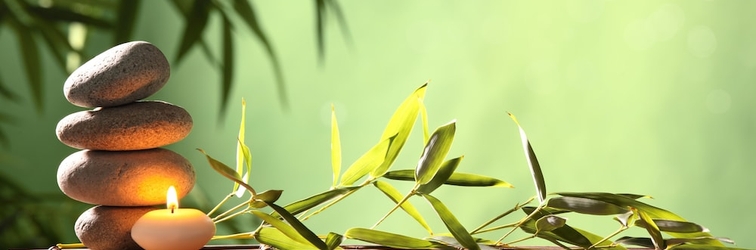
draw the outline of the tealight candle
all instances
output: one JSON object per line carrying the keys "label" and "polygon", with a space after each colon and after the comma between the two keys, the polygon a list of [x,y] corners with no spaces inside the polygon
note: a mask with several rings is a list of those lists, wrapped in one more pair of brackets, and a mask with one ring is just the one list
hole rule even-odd
{"label": "tealight candle", "polygon": [[147,250],[183,250],[200,249],[214,236],[216,228],[214,224],[210,218],[199,210],[193,209],[178,209],[178,201],[175,188],[171,186],[168,191],[167,198],[167,209],[161,209],[148,212],[136,221],[131,231],[131,236],[138,245]]}

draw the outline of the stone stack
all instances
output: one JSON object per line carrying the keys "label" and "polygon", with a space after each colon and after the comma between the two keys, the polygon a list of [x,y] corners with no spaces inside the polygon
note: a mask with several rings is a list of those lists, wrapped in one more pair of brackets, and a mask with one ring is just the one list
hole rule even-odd
{"label": "stone stack", "polygon": [[163,53],[155,46],[147,42],[136,41],[118,45],[98,55],[74,71],[65,82],[64,93],[68,101],[77,106],[92,109],[69,114],[57,124],[56,133],[59,140],[68,146],[82,150],[74,153],[64,159],[58,168],[57,181],[60,189],[72,199],[97,206],[84,212],[75,223],[75,234],[89,249],[142,249],[131,239],[130,232],[135,221],[149,211],[156,209],[155,205],[165,206],[167,189],[174,185],[180,198],[188,194],[195,184],[195,173],[189,161],[180,155],[162,147],[180,141],[188,135],[193,125],[192,117],[181,107],[162,101],[143,101],[162,88],[170,77],[170,66]]}

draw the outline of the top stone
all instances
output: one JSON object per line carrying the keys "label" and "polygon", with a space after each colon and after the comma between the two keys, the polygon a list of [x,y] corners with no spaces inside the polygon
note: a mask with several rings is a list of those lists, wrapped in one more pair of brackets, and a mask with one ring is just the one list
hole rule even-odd
{"label": "top stone", "polygon": [[142,41],[135,41],[121,44],[107,50],[88,61],[73,72],[66,81],[64,87],[64,95],[69,102],[77,106],[88,108],[118,106],[146,98],[155,93],[163,87],[169,78],[170,74],[170,66],[164,54],[155,46],[150,43]]}

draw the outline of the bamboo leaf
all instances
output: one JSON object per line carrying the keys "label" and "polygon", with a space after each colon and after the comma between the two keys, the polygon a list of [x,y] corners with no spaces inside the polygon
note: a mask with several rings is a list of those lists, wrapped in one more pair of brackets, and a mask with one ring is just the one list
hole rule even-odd
{"label": "bamboo leaf", "polygon": [[272,64],[276,79],[280,102],[285,108],[288,107],[288,96],[286,92],[285,82],[281,66],[277,56],[270,42],[260,26],[253,8],[247,0],[234,0],[233,6],[237,13],[242,19],[255,36],[259,39],[265,50]]}
{"label": "bamboo leaf", "polygon": [[[679,221],[659,219],[653,219],[653,221],[659,230],[665,232],[685,233],[689,233],[708,232],[708,229],[699,225],[695,223],[684,221]],[[634,221],[634,225],[643,228],[647,229],[649,225],[643,220]]]}
{"label": "bamboo leaf", "polygon": [[12,102],[16,102],[20,99],[18,99],[18,95],[11,91],[5,84],[2,79],[2,77],[0,77],[0,96],[9,100],[14,101]]}
{"label": "bamboo leaf", "polygon": [[639,246],[649,248],[655,248],[654,244],[650,238],[644,237],[637,237],[623,236],[616,240],[615,243],[617,243],[627,245]]}
{"label": "bamboo leaf", "polygon": [[10,16],[7,19],[17,35],[18,43],[21,48],[21,53],[27,78],[32,94],[33,100],[38,112],[41,112],[44,106],[43,90],[40,65],[40,55],[36,43],[30,30],[26,28],[17,20],[15,16]]}
{"label": "bamboo leaf", "polygon": [[43,7],[25,4],[25,8],[29,14],[43,19],[68,23],[71,22],[75,22],[82,23],[87,25],[104,29],[112,29],[112,24],[108,21],[98,17],[87,15],[74,11],[74,8],[60,8],[56,6],[47,7]]}
{"label": "bamboo leaf", "polygon": [[283,191],[281,190],[267,190],[260,193],[258,194],[252,202],[250,202],[250,206],[254,208],[262,208],[267,206],[267,203],[272,203],[278,200],[280,197]]}
{"label": "bamboo leaf", "polygon": [[[454,172],[443,184],[460,186],[479,187],[497,187],[514,188],[511,184],[495,178],[474,174]],[[408,181],[415,181],[414,176],[414,170],[410,169],[405,169],[403,170],[396,170],[390,171],[383,175],[384,178],[395,180]]]}
{"label": "bamboo leaf", "polygon": [[70,51],[74,51],[74,50],[69,43],[65,35],[57,28],[51,24],[43,21],[35,20],[35,27],[38,28],[39,33],[42,35],[43,40],[49,49],[52,54],[54,59],[58,66],[63,72],[68,73],[66,67],[66,54]]}
{"label": "bamboo leaf", "polygon": [[510,113],[508,114],[518,127],[522,143],[531,173],[536,189],[538,199],[541,204],[545,201],[546,193],[546,187],[545,182],[541,168],[530,142],[529,141],[525,132],[522,128],[514,115]]}
{"label": "bamboo leaf", "polygon": [[651,218],[643,211],[632,208],[633,212],[638,214],[641,221],[645,222],[646,226],[645,228],[651,237],[653,243],[656,249],[666,249],[666,244],[664,240],[660,230]]}
{"label": "bamboo leaf", "polygon": [[[240,125],[238,134],[237,138],[236,157],[236,173],[241,176],[243,182],[248,183],[249,174],[251,171],[251,153],[248,147],[244,144],[245,138],[245,134],[246,106],[246,101],[242,98],[242,111]],[[239,183],[234,183],[232,192],[236,192],[236,197],[241,197],[244,191],[241,189],[239,189]],[[247,173],[248,174],[244,175],[244,165],[248,166],[247,167]]]}
{"label": "bamboo leaf", "polygon": [[392,144],[395,137],[390,137],[383,140],[369,150],[354,162],[345,172],[341,177],[340,186],[346,186],[354,184],[358,180],[380,166],[385,162],[387,151]]}
{"label": "bamboo leaf", "polygon": [[261,243],[275,247],[277,249],[318,249],[318,248],[309,244],[304,244],[297,241],[293,240],[287,236],[278,229],[269,227],[263,227],[255,233],[255,239]]}
{"label": "bamboo leaf", "polygon": [[455,121],[449,123],[438,128],[431,136],[427,143],[416,168],[415,177],[417,184],[428,184],[434,177],[440,168],[450,148],[453,141],[456,128]]}
{"label": "bamboo leaf", "polygon": [[[465,249],[453,236],[437,235],[439,234],[431,236],[433,237],[426,238],[427,240],[448,246],[454,249]],[[490,245],[496,245],[496,242],[479,238],[474,238],[481,250],[500,250],[500,248],[489,246]]]}
{"label": "bamboo leaf", "polygon": [[324,24],[327,13],[327,9],[325,5],[325,0],[315,0],[316,10],[316,38],[318,50],[318,57],[322,63],[324,59],[325,50],[324,41]]}
{"label": "bamboo leaf", "polygon": [[114,39],[114,44],[119,44],[124,43],[129,41],[132,35],[136,22],[136,16],[138,15],[139,7],[142,1],[143,0],[120,0],[118,4],[117,12],[115,20]]}
{"label": "bamboo leaf", "polygon": [[201,152],[201,153],[205,155],[212,168],[223,176],[233,181],[246,188],[252,195],[254,197],[257,195],[253,188],[244,182],[239,175],[239,174],[229,167],[221,162],[215,159],[210,156],[203,150],[198,148],[197,150]]}
{"label": "bamboo leaf", "polygon": [[429,194],[421,194],[432,206],[442,220],[447,228],[457,241],[464,247],[471,250],[481,249],[469,233],[459,222],[456,218],[441,201],[437,199]]}
{"label": "bamboo leaf", "polygon": [[448,247],[425,240],[415,238],[406,236],[372,229],[358,228],[350,228],[345,232],[344,236],[349,239],[353,239],[376,244],[383,246],[401,249],[436,249],[438,248],[447,249]]}
{"label": "bamboo leaf", "polygon": [[343,240],[343,236],[339,234],[331,232],[329,232],[329,233],[326,237],[326,238],[325,242],[328,247],[328,250],[333,250],[338,248],[342,242]]}
{"label": "bamboo leaf", "polygon": [[552,215],[548,215],[542,217],[537,220],[536,221],[535,225],[536,227],[536,231],[541,232],[549,232],[562,227],[566,225],[566,219],[563,218],[558,216]]}
{"label": "bamboo leaf", "polygon": [[[604,237],[600,236],[578,228],[575,228],[565,224],[565,225],[551,231],[539,232],[536,237],[548,240],[555,243],[562,242],[585,248],[592,246],[596,242],[601,241]],[[534,234],[537,230],[536,225],[536,221],[542,217],[552,215],[564,213],[570,211],[557,209],[548,207],[544,207],[529,220],[522,224],[521,229],[528,233]],[[611,241],[607,240],[597,245],[597,246],[606,248],[615,244]],[[522,210],[525,214],[530,214],[534,212],[535,208],[533,207],[523,207]],[[624,250],[625,248],[620,245],[610,249],[617,249]]]}
{"label": "bamboo leaf", "polygon": [[569,210],[578,213],[596,215],[606,215],[623,214],[629,212],[629,210],[619,206],[606,202],[591,199],[576,197],[566,197],[556,197],[548,200],[547,205],[550,207]]}
{"label": "bamboo leaf", "polygon": [[222,58],[223,62],[221,70],[222,80],[221,113],[225,112],[233,83],[233,79],[235,66],[235,60],[234,45],[232,31],[233,27],[229,19],[224,12],[221,11],[222,21],[222,34],[223,40],[222,52],[223,57]]}
{"label": "bamboo leaf", "polygon": [[419,105],[423,100],[426,92],[427,82],[417,89],[408,97],[402,103],[393,114],[381,137],[381,141],[388,138],[395,137],[389,147],[386,156],[386,160],[377,168],[371,173],[371,177],[379,177],[386,173],[395,160],[405,143],[408,137],[411,132],[419,111]]}
{"label": "bamboo leaf", "polygon": [[334,13],[336,17],[342,32],[347,43],[351,45],[351,35],[344,15],[338,2],[334,0],[326,0],[326,3]]}
{"label": "bamboo leaf", "polygon": [[[398,203],[404,198],[402,194],[389,183],[381,181],[376,181],[372,184],[391,199],[394,203]],[[428,233],[432,235],[433,233],[430,227],[420,213],[409,201],[406,201],[399,206],[409,215],[415,219]]]}
{"label": "bamboo leaf", "polygon": [[333,181],[332,186],[334,187],[338,185],[339,175],[341,171],[342,157],[341,145],[340,140],[339,129],[334,106],[335,105],[331,104],[331,159],[333,175]]}
{"label": "bamboo leaf", "polygon": [[303,237],[313,245],[322,250],[327,250],[328,246],[315,234],[311,230],[306,227],[295,217],[285,209],[273,203],[265,202],[274,210],[285,220]]}
{"label": "bamboo leaf", "polygon": [[[284,208],[292,214],[295,215],[335,198],[345,194],[350,191],[360,187],[342,187],[326,191],[309,197],[292,203],[285,206]],[[278,216],[276,212],[272,216]]]}
{"label": "bamboo leaf", "polygon": [[188,51],[192,48],[194,44],[198,42],[203,34],[207,24],[208,18],[213,8],[211,0],[194,0],[189,13],[186,17],[186,23],[175,61],[177,64],[180,63]]}
{"label": "bamboo leaf", "polygon": [[429,194],[445,183],[453,174],[464,156],[459,157],[445,161],[440,167],[438,171],[434,176],[428,183],[420,185],[417,189],[418,193],[422,193]]}
{"label": "bamboo leaf", "polygon": [[252,210],[251,213],[277,229],[285,235],[290,239],[300,243],[306,244],[310,245],[309,241],[301,235],[290,225],[281,220],[266,213],[264,213],[258,210]]}
{"label": "bamboo leaf", "polygon": [[423,142],[426,143],[429,141],[430,137],[428,121],[427,109],[422,101],[420,101],[419,104],[420,111],[422,123],[423,131]]}

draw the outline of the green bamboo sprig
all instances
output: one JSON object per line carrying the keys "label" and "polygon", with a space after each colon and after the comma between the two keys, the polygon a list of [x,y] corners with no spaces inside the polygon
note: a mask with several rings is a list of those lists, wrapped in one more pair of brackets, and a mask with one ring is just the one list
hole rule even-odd
{"label": "green bamboo sprig", "polygon": [[212,210],[207,213],[207,216],[211,216],[214,213],[231,198],[234,196],[235,196],[235,192],[232,192],[228,195],[215,206]]}
{"label": "green bamboo sprig", "polygon": [[[484,223],[469,233],[474,234],[486,232],[487,232],[503,228],[507,228],[505,227],[499,227],[496,229],[486,229],[484,230],[485,227],[514,212],[518,210],[532,202],[535,198],[536,197],[532,197],[527,200],[521,204],[517,204],[511,209],[499,215]],[[515,224],[517,223],[512,223]]]}

